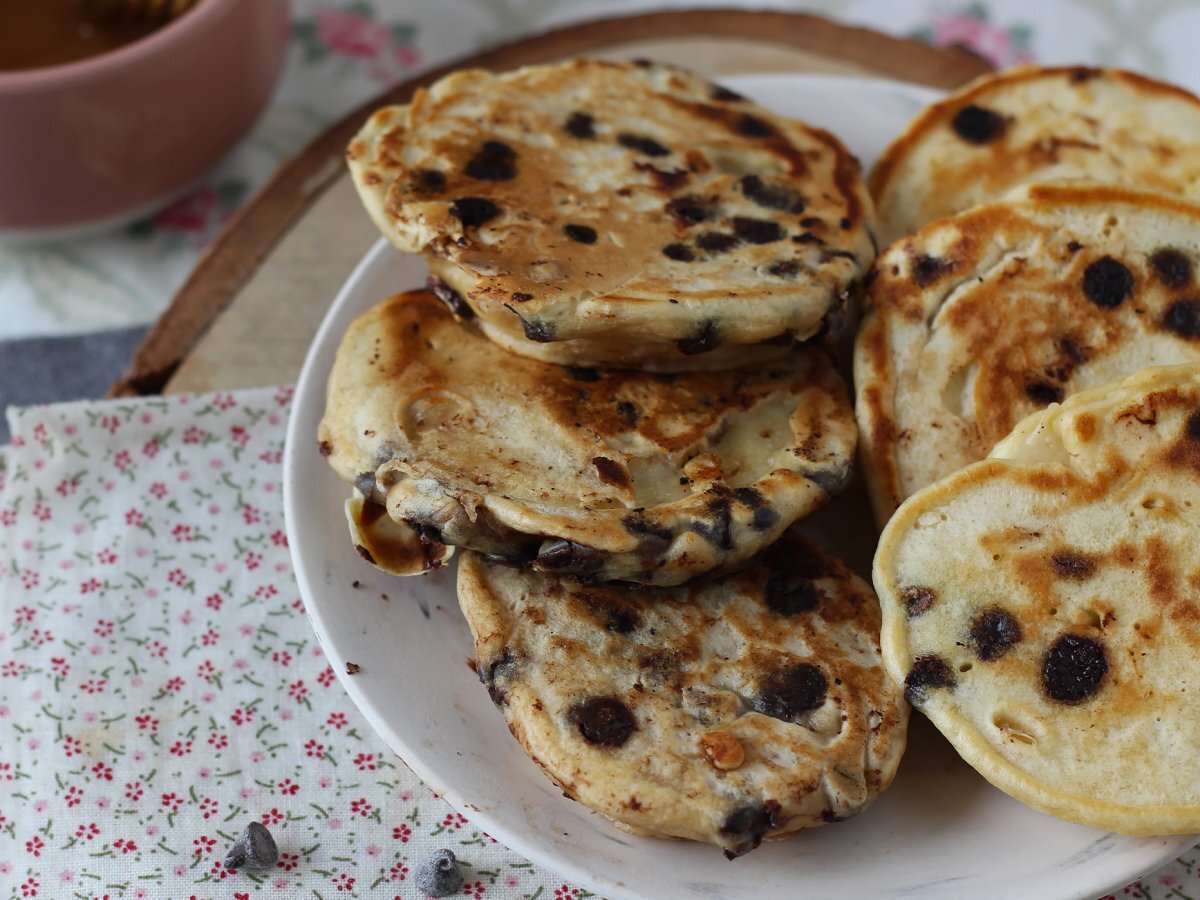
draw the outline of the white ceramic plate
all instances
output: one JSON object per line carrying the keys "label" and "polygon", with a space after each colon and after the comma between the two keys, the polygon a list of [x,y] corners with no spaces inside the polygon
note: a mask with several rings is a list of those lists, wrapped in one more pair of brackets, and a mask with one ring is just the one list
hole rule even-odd
{"label": "white ceramic plate", "polygon": [[[367,255],[340,292],[312,345],[298,385],[285,454],[285,506],[290,544],[301,592],[317,634],[345,689],[381,737],[427,783],[478,826],[517,852],[602,895],[614,898],[754,898],[794,895],[821,898],[1093,898],[1159,867],[1195,842],[1193,838],[1129,838],[1076,826],[1032,811],[991,787],[964,763],[920,715],[914,715],[908,751],[893,785],[865,815],[772,844],[730,863],[715,847],[629,836],[562,795],[524,754],[468,665],[474,645],[456,603],[453,569],[420,578],[390,578],[359,559],[352,547],[341,508],[350,489],[338,480],[317,452],[316,429],[324,406],[324,387],[338,341],[353,317],[387,295],[424,283],[424,265],[380,242]],[[781,113],[833,130],[868,167],[891,138],[936,93],[926,89],[880,80],[789,75],[730,78],[725,83]],[[831,537],[833,546],[856,537],[858,546],[844,548],[850,559],[865,560],[862,534],[873,534],[864,504],[862,528]],[[347,660],[362,667],[358,675],[346,675]]]}

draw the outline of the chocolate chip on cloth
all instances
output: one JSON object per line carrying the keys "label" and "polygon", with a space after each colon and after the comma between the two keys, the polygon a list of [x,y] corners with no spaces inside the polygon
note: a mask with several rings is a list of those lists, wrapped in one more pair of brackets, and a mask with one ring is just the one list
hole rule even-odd
{"label": "chocolate chip on cloth", "polygon": [[1200,245],[1180,238],[1200,231],[1200,206],[1173,196],[1118,186],[1062,182],[1019,188],[1004,199],[931,224],[881,253],[867,289],[867,309],[855,347],[856,411],[863,442],[861,459],[877,520],[881,525],[907,496],[986,454],[1022,417],[1080,391],[1147,366],[1200,360],[1200,296],[1190,278],[1200,261]]}
{"label": "chocolate chip on cloth", "polygon": [[841,562],[791,530],[768,552],[737,574],[676,588],[584,585],[575,580],[517,570],[465,552],[458,576],[459,602],[476,642],[476,666],[490,691],[505,698],[497,708],[524,749],[563,792],[633,833],[696,840],[719,846],[732,858],[751,851],[762,841],[858,814],[890,783],[904,748],[908,711],[899,687],[884,676],[878,648],[879,608],[873,593]]}
{"label": "chocolate chip on cloth", "polygon": [[960,755],[994,785],[1032,807],[1086,826],[1132,834],[1190,834],[1200,831],[1200,784],[1195,777],[1195,749],[1200,733],[1200,572],[1195,551],[1200,535],[1200,367],[1200,363],[1147,368],[1131,376],[1081,392],[1021,421],[989,456],[916,493],[901,506],[880,537],[872,576],[883,608],[882,655],[890,676],[904,679],[911,700],[951,742]]}
{"label": "chocolate chip on cloth", "polygon": [[[410,105],[382,108],[370,118],[348,149],[350,169],[367,211],[387,238],[402,250],[422,254],[432,271],[471,305],[488,337],[515,353],[559,364],[641,368],[669,371],[724,369],[789,354],[788,343],[763,343],[783,332],[798,340],[838,336],[840,296],[862,276],[874,255],[872,210],[855,160],[835,137],[742,100],[732,102],[705,80],[673,67],[594,60],[576,60],[497,74],[478,70],[457,72],[418,92]],[[688,352],[690,338],[703,322],[714,322],[723,340],[701,352]],[[843,224],[811,240],[793,241],[800,213],[808,220]],[[759,274],[772,265],[789,277],[764,279]],[[521,310],[512,309],[512,297],[523,296]]]}
{"label": "chocolate chip on cloth", "polygon": [[[1195,177],[1190,154],[1200,139],[1200,101],[1181,88],[1115,69],[1022,66],[983,76],[921,112],[884,152],[870,175],[870,187],[878,211],[881,237],[885,245],[916,231],[927,223],[1003,197],[1009,190],[1020,185],[1064,179],[1150,188],[1195,200],[1200,198],[1200,184]],[[1165,258],[1165,280],[1180,280],[1188,270]]]}
{"label": "chocolate chip on cloth", "polygon": [[457,894],[462,887],[463,877],[459,869],[456,856],[452,850],[442,849],[435,852],[420,863],[414,871],[414,883],[424,896],[440,898]]}
{"label": "chocolate chip on cloth", "polygon": [[229,850],[224,860],[224,867],[228,870],[236,870],[241,868],[258,869],[272,869],[278,861],[279,856],[276,842],[266,827],[257,822],[252,822],[241,832]]}
{"label": "chocolate chip on cloth", "polygon": [[[587,580],[671,584],[731,570],[772,544],[790,524],[825,504],[847,479],[857,437],[847,393],[828,356],[818,348],[798,348],[787,358],[724,372],[663,373],[559,366],[507,353],[446,302],[448,289],[434,281],[438,296],[423,290],[394,297],[355,319],[340,345],[328,386],[326,410],[317,439],[330,449],[326,461],[361,494],[350,502],[351,532],[366,560],[397,574],[418,574],[446,563],[451,546],[470,548],[549,572]],[[702,323],[685,350],[697,354],[725,338],[717,327]]]}

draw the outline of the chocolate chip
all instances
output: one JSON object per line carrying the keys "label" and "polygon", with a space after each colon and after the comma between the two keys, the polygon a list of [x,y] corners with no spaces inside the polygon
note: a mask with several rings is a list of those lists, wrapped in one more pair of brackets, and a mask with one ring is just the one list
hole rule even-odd
{"label": "chocolate chip", "polygon": [[704,512],[707,518],[694,520],[691,524],[693,529],[713,545],[725,550],[732,550],[732,512],[730,500],[725,496],[718,496],[705,503]]}
{"label": "chocolate chip", "polygon": [[626,469],[613,460],[602,456],[596,456],[591,461],[597,471],[598,476],[603,483],[618,487],[631,487],[630,476]]}
{"label": "chocolate chip", "polygon": [[703,197],[693,194],[676,198],[668,202],[665,206],[666,211],[675,217],[686,227],[704,221],[710,217],[712,212],[711,207]]}
{"label": "chocolate chip", "polygon": [[670,528],[648,519],[643,511],[635,511],[624,516],[621,521],[622,526],[631,534],[638,538],[644,549],[650,552],[661,553],[673,539],[673,533]]}
{"label": "chocolate chip", "polygon": [[1177,301],[1171,304],[1163,314],[1162,327],[1182,338],[1191,339],[1200,338],[1200,299],[1190,298]]}
{"label": "chocolate chip", "polygon": [[1073,240],[1068,242],[1067,247],[1068,252],[1073,253],[1071,254],[1078,252],[1083,246],[1080,242]]}
{"label": "chocolate chip", "polygon": [[912,263],[911,269],[913,280],[919,287],[924,287],[933,283],[953,268],[952,264],[943,258],[923,254],[916,257]]}
{"label": "chocolate chip", "polygon": [[430,169],[422,169],[413,173],[410,189],[415,193],[428,194],[439,192],[445,187],[446,178],[443,172]]}
{"label": "chocolate chip", "polygon": [[525,337],[533,342],[545,343],[553,340],[553,333],[549,326],[544,323],[534,320],[520,319]]}
{"label": "chocolate chip", "polygon": [[516,154],[512,148],[500,141],[488,140],[468,163],[465,169],[465,175],[477,180],[500,181],[510,180],[516,177]]}
{"label": "chocolate chip", "polygon": [[593,574],[601,570],[606,558],[604,553],[569,540],[561,539],[550,542],[543,547],[533,561],[535,568],[543,571],[566,574],[585,575]]}
{"label": "chocolate chip", "polygon": [[457,319],[468,320],[474,318],[475,314],[473,310],[459,293],[443,280],[437,276],[429,275],[426,280],[426,286],[451,312]]}
{"label": "chocolate chip", "polygon": [[673,192],[682,186],[687,180],[689,176],[686,170],[678,168],[668,171],[656,167],[647,163],[636,162],[635,169],[650,174],[659,188],[667,192]]}
{"label": "chocolate chip", "polygon": [[596,369],[580,367],[570,366],[566,368],[568,376],[574,380],[582,382],[595,382],[599,380],[600,376]]}
{"label": "chocolate chip", "polygon": [[825,245],[826,241],[818,236],[810,232],[805,233],[791,237],[793,242],[799,244],[815,244],[821,246]]}
{"label": "chocolate chip", "polygon": [[774,128],[767,122],[757,117],[747,114],[743,114],[740,118],[735,129],[741,134],[750,137],[767,137],[772,136],[775,132]]}
{"label": "chocolate chip", "polygon": [[976,617],[970,628],[971,640],[980,659],[986,661],[992,661],[1001,657],[1022,639],[1022,631],[1019,623],[1012,614],[995,606]]}
{"label": "chocolate chip", "polygon": [[799,213],[804,211],[805,203],[794,190],[786,186],[766,183],[757,175],[752,174],[741,177],[739,186],[744,196],[756,204],[765,208]]}
{"label": "chocolate chip", "polygon": [[1185,434],[1188,439],[1195,441],[1200,441],[1200,411],[1191,414],[1188,419],[1185,428]]}
{"label": "chocolate chip", "polygon": [[798,274],[801,268],[800,264],[794,260],[781,260],[768,267],[768,274],[778,277],[785,278],[793,278]]}
{"label": "chocolate chip", "polygon": [[617,413],[623,418],[630,427],[636,427],[640,419],[640,415],[635,404],[629,401],[619,401],[616,406]]}
{"label": "chocolate chip", "polygon": [[568,224],[564,227],[564,231],[568,237],[574,241],[584,244],[594,244],[597,239],[597,233],[592,227],[578,224]]}
{"label": "chocolate chip", "polygon": [[605,623],[605,630],[611,633],[627,635],[636,630],[639,624],[638,618],[631,612],[624,610],[617,609],[608,611]]}
{"label": "chocolate chip", "polygon": [[1161,248],[1150,257],[1149,261],[1159,281],[1168,287],[1179,288],[1187,286],[1192,280],[1192,262],[1185,254],[1173,248]]}
{"label": "chocolate chip", "polygon": [[906,698],[915,705],[925,700],[930,688],[954,687],[955,681],[949,666],[943,659],[935,655],[927,655],[916,659],[905,680],[904,685]]}
{"label": "chocolate chip", "polygon": [[715,84],[711,86],[710,95],[711,99],[723,102],[737,102],[744,101],[746,98],[742,95],[726,87]]}
{"label": "chocolate chip", "polygon": [[322,457],[329,457],[333,451],[333,446],[329,441],[323,440],[319,442],[318,447],[319,452]]}
{"label": "chocolate chip", "polygon": [[662,253],[669,258],[678,261],[689,262],[694,260],[695,256],[692,250],[686,245],[678,243],[674,243],[662,247]]}
{"label": "chocolate chip", "polygon": [[764,602],[772,610],[782,616],[792,616],[815,609],[823,596],[810,579],[780,572],[771,575],[765,587]]}
{"label": "chocolate chip", "polygon": [[671,151],[660,143],[648,137],[634,135],[623,131],[616,137],[619,144],[629,149],[635,150],[647,156],[658,157],[669,155]]}
{"label": "chocolate chip", "polygon": [[367,562],[375,566],[376,562],[370,551],[363,544],[356,544],[355,549],[359,556]]}
{"label": "chocolate chip", "polygon": [[1069,80],[1073,83],[1082,83],[1100,76],[1102,70],[1092,67],[1077,67],[1070,72]]}
{"label": "chocolate chip", "polygon": [[851,229],[853,225],[853,221],[847,217],[843,217],[840,221],[840,228],[845,231]]}
{"label": "chocolate chip", "polygon": [[771,243],[783,239],[786,235],[782,227],[777,222],[746,217],[734,217],[732,221],[733,229],[738,238],[752,244],[762,244]]}
{"label": "chocolate chip", "polygon": [[579,139],[590,139],[595,137],[594,124],[594,117],[590,114],[580,111],[576,111],[569,116],[564,126],[568,134]]}
{"label": "chocolate chip", "polygon": [[733,248],[739,243],[739,239],[732,235],[720,232],[707,232],[696,238],[696,243],[699,248],[709,253],[721,253]]}
{"label": "chocolate chip", "polygon": [[514,301],[522,303],[527,302],[533,299],[533,295],[525,292],[513,292],[511,296]]}
{"label": "chocolate chip", "polygon": [[266,869],[274,867],[279,859],[277,844],[265,826],[257,822],[251,822],[238,836],[222,863],[227,870],[236,870],[241,868]]}
{"label": "chocolate chip", "polygon": [[1131,295],[1134,284],[1133,273],[1123,264],[1111,256],[1105,256],[1088,265],[1084,272],[1083,285],[1083,292],[1088,299],[1100,308],[1109,309],[1115,308]]}
{"label": "chocolate chip", "polygon": [[927,587],[908,587],[901,591],[900,598],[905,607],[908,617],[915,617],[929,610],[937,600],[937,594],[934,589]]}
{"label": "chocolate chip", "polygon": [[765,835],[778,826],[778,819],[781,806],[777,801],[767,800],[759,806],[749,805],[737,808],[726,817],[720,828],[721,834],[734,838],[735,848],[725,850],[726,858],[733,859],[758,847]]}
{"label": "chocolate chip", "polygon": [[1047,652],[1042,669],[1042,688],[1050,699],[1069,705],[1081,703],[1097,693],[1108,670],[1108,662],[1104,648],[1097,640],[1073,634],[1065,634],[1056,641]]}
{"label": "chocolate chip", "polygon": [[1007,127],[1007,121],[1004,116],[992,110],[971,104],[958,111],[951,121],[952,128],[963,140],[973,144],[982,144],[990,142],[1001,135]]}
{"label": "chocolate chip", "polygon": [[711,351],[718,346],[717,333],[717,326],[714,320],[706,320],[700,326],[699,330],[691,337],[678,340],[674,342],[676,348],[685,355],[696,355]]}
{"label": "chocolate chip", "polygon": [[464,228],[478,227],[495,218],[502,212],[495,203],[488,199],[479,197],[464,197],[454,201],[450,208],[450,214],[461,221]]}
{"label": "chocolate chip", "polygon": [[750,707],[760,713],[785,721],[795,721],[823,704],[827,696],[828,684],[826,677],[817,666],[807,663],[800,663],[770,674],[760,685],[757,692],[749,700]]}
{"label": "chocolate chip", "polygon": [[591,698],[573,705],[568,714],[571,721],[575,723],[583,737],[589,742],[600,746],[621,747],[637,729],[636,721],[633,714],[623,702],[614,698]]}
{"label": "chocolate chip", "polygon": [[1081,554],[1067,550],[1054,553],[1051,557],[1051,564],[1055,572],[1059,577],[1072,580],[1086,580],[1095,574],[1096,566],[1093,560]]}
{"label": "chocolate chip", "polygon": [[766,531],[778,522],[779,515],[775,508],[769,504],[763,495],[757,490],[748,486],[734,490],[734,499],[753,511],[751,527],[759,531]]}
{"label": "chocolate chip", "polygon": [[1062,401],[1064,397],[1064,391],[1061,386],[1040,380],[1029,383],[1025,387],[1025,394],[1033,402],[1043,406]]}

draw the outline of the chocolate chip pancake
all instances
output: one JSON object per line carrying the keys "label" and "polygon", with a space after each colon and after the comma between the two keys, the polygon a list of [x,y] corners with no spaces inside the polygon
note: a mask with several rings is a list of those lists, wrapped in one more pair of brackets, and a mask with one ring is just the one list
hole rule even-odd
{"label": "chocolate chip pancake", "polygon": [[996,786],[1037,809],[1093,827],[1135,834],[1191,833],[1200,830],[1200,784],[1195,777],[1195,724],[1200,718],[1200,569],[1200,365],[1148,368],[1125,380],[1083,392],[1023,421],[987,458],[916,494],[903,505],[884,531],[875,561],[874,580],[883,608],[883,655],[889,673],[968,761]]}
{"label": "chocolate chip pancake", "polygon": [[576,60],[497,75],[482,71],[459,71],[418,92],[408,106],[383,108],[369,119],[347,152],[353,180],[370,215],[388,239],[405,252],[423,253],[433,272],[479,317],[484,333],[513,352],[561,364],[640,367],[661,370],[715,369],[786,355],[791,344],[840,327],[851,288],[873,259],[872,212],[855,158],[829,133],[774,115],[730,91],[677,69],[642,63]]}
{"label": "chocolate chip pancake", "polygon": [[822,350],[798,350],[783,360],[722,372],[669,374],[556,366],[508,353],[485,337],[474,322],[461,323],[431,292],[418,291],[393,297],[356,319],[343,339],[330,377],[319,445],[336,471],[394,519],[414,527],[426,541],[467,547],[546,571],[590,579],[672,584],[735,566],[773,542],[790,523],[821,505],[847,481],[857,434],[845,387]]}
{"label": "chocolate chip pancake", "polygon": [[868,294],[868,310],[856,342],[855,377],[864,469],[877,518],[883,523],[907,495],[982,457],[1024,416],[1076,392],[1150,365],[1200,360],[1200,302],[1195,270],[1200,262],[1200,206],[1153,192],[1075,182],[1020,188],[1008,202],[987,205],[932,224],[888,249],[879,259]]}
{"label": "chocolate chip pancake", "polygon": [[731,858],[754,849],[761,841],[848,817],[864,809],[892,780],[905,745],[908,710],[899,688],[885,677],[878,655],[879,604],[867,585],[842,563],[790,532],[747,571],[679,588],[592,586],[497,565],[476,554],[463,554],[458,581],[460,603],[476,641],[477,671],[516,737],[549,777],[568,795],[636,833],[701,841],[721,846]]}
{"label": "chocolate chip pancake", "polygon": [[884,153],[871,173],[870,187],[877,206],[881,239],[885,244],[912,233],[926,223],[999,198],[1016,185],[1075,178],[1151,188],[1200,200],[1200,161],[1193,149],[1200,143],[1200,99],[1180,88],[1120,70],[1077,67],[1047,68],[1025,66],[981,77],[918,115]]}

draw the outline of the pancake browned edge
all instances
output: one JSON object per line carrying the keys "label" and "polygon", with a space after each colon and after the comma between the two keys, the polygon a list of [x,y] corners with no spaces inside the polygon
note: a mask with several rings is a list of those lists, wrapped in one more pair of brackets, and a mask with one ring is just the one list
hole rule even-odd
{"label": "pancake browned edge", "polygon": [[723,372],[670,374],[561,367],[510,354],[484,336],[473,322],[460,323],[430,292],[416,291],[389,299],[355,319],[340,345],[328,384],[327,407],[319,431],[320,448],[336,471],[394,519],[415,527],[426,540],[475,549],[520,564],[586,579],[672,584],[734,567],[772,543],[793,521],[821,506],[846,484],[857,434],[846,389],[823,350],[799,349],[783,360]]}
{"label": "pancake browned edge", "polygon": [[677,69],[646,63],[578,60],[495,75],[481,70],[455,72],[416,94],[409,105],[378,110],[347,150],[350,169],[366,209],[385,236],[403,251],[422,253],[446,292],[480,317],[485,334],[511,351],[558,364],[627,366],[665,371],[724,368],[786,355],[792,343],[841,329],[853,286],[874,259],[873,213],[857,162],[832,134],[774,114],[730,91]]}
{"label": "pancake browned edge", "polygon": [[1026,419],[986,458],[907,499],[882,533],[873,577],[883,609],[883,657],[890,674],[971,765],[996,786],[1033,808],[1086,825],[1131,834],[1182,834],[1200,831],[1200,786],[1194,762],[1200,735],[1200,472],[1200,365],[1145,369],[1126,380],[1083,392]]}
{"label": "pancake browned edge", "polygon": [[892,245],[878,260],[868,291],[867,310],[855,347],[855,378],[863,467],[877,519],[882,525],[905,496],[980,458],[1025,415],[1071,394],[1150,365],[1200,360],[1200,302],[1196,274],[1200,261],[1200,206],[1154,192],[1073,182],[1018,188],[1007,202],[986,205],[926,226],[914,236]]}
{"label": "pancake browned edge", "polygon": [[847,818],[863,810],[891,782],[905,746],[908,712],[899,687],[884,675],[878,652],[879,608],[871,589],[842,563],[795,534],[786,535],[750,568],[731,576],[678,588],[591,586],[501,566],[465,552],[459,570],[459,600],[476,641],[477,670],[517,740],[564,793],[638,834],[691,839],[721,846],[731,858],[756,848],[760,841]]}
{"label": "pancake browned edge", "polygon": [[887,244],[934,220],[1000,197],[1019,184],[1077,178],[1149,188],[1200,199],[1200,170],[1194,148],[1200,144],[1200,100],[1181,88],[1126,71],[1080,67],[1041,68],[1027,65],[979,78],[918,115],[881,156],[868,180],[877,206],[881,243]]}

